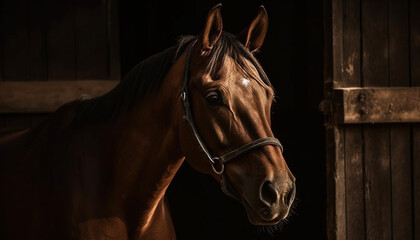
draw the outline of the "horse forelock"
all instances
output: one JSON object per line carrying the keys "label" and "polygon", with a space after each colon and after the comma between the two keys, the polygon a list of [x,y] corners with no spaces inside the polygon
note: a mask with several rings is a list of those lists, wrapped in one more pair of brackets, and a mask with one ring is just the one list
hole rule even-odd
{"label": "horse forelock", "polygon": [[257,71],[261,79],[265,84],[271,88],[273,88],[269,79],[259,62],[255,57],[233,34],[226,32],[222,32],[221,36],[214,46],[209,55],[209,60],[208,64],[205,69],[213,78],[217,78],[218,73],[225,62],[225,58],[229,56],[238,64],[240,68],[244,70],[245,74],[249,74],[254,71],[250,68],[254,67]]}

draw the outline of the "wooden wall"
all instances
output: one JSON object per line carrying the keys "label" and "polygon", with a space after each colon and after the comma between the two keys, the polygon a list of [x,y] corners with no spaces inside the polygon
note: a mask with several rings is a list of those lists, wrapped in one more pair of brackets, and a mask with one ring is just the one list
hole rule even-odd
{"label": "wooden wall", "polygon": [[[26,86],[34,87],[34,91],[27,91],[28,99],[22,97],[20,101],[28,105],[28,110],[24,113],[19,109],[9,109],[7,114],[0,115],[0,128],[20,128],[29,127],[42,120],[47,113],[32,111],[30,101],[42,100],[47,102],[55,100],[46,98],[49,89],[44,89],[45,84],[25,85],[25,82],[57,81],[58,90],[57,94],[65,95],[69,91],[68,84],[60,81],[107,80],[120,80],[120,73],[118,36],[117,6],[115,0],[89,0],[85,1],[73,0],[62,0],[58,1],[50,0],[0,0],[1,10],[0,28],[1,33],[0,46],[0,86],[4,92],[18,92]],[[21,89],[18,84],[11,86],[3,82],[19,82],[23,84]],[[70,94],[71,95],[57,104],[72,100],[74,96]],[[5,109],[0,109],[0,113],[5,113]],[[7,97],[3,94],[0,98]]]}
{"label": "wooden wall", "polygon": [[[73,93],[77,94],[80,82],[117,80],[120,64],[122,76],[141,60],[176,43],[176,38],[181,35],[200,33],[209,8],[222,1],[222,12],[225,30],[236,34],[246,27],[255,15],[260,4],[266,7],[269,17],[269,28],[263,48],[257,56],[276,89],[276,101],[272,110],[273,131],[285,147],[284,155],[291,170],[297,179],[297,195],[292,214],[285,224],[275,227],[273,231],[254,226],[248,220],[242,205],[223,194],[218,184],[211,178],[194,171],[184,163],[168,191],[172,214],[179,239],[266,239],[305,239],[308,232],[316,239],[325,239],[325,150],[323,120],[317,106],[322,99],[323,77],[322,67],[323,51],[322,0],[306,1],[284,0],[280,1],[200,0],[167,1],[161,0],[123,1],[105,0],[101,1],[59,0],[0,0],[4,14],[0,21],[3,33],[0,46],[0,95],[5,82],[40,85],[51,89],[71,87],[63,81],[72,81],[71,86],[75,86]],[[18,128],[31,126],[42,120],[48,113],[43,112],[9,113],[0,115],[0,128]],[[7,57],[5,51],[22,55],[34,54],[35,64],[40,67],[22,71],[16,70],[20,58],[25,67],[30,63],[28,59],[15,56]],[[15,78],[5,78],[5,61],[14,61],[7,74],[23,74]],[[16,36],[12,33],[19,34],[19,44],[7,39]],[[49,99],[40,94],[29,93],[35,98]],[[23,87],[15,87],[13,91],[22,91]],[[7,19],[8,30],[3,28]],[[114,10],[119,13],[117,21]],[[114,35],[116,28],[119,33]]]}
{"label": "wooden wall", "polygon": [[[416,119],[404,124],[399,120],[379,119],[371,123],[347,124],[327,122],[328,144],[327,178],[328,204],[327,214],[329,226],[328,239],[420,239],[420,155],[419,128],[420,116],[416,111]],[[387,88],[398,104],[398,91],[391,89],[404,88],[416,93],[409,101],[414,105],[419,106],[418,96],[420,81],[420,2],[413,0],[333,0],[325,2],[327,11],[325,23],[330,32],[326,32],[327,45],[326,70],[326,99],[332,98],[329,94],[335,89],[368,88]],[[360,115],[368,115],[375,114],[360,107]],[[366,95],[359,95],[358,101],[364,103]],[[390,103],[388,112],[392,114],[394,105]]]}

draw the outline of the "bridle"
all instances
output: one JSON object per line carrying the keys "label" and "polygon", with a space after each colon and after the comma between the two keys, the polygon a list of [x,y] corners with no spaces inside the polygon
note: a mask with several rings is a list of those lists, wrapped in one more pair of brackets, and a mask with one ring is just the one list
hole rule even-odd
{"label": "bridle", "polygon": [[210,163],[214,172],[217,174],[222,176],[222,187],[226,194],[236,198],[228,189],[227,182],[224,175],[224,165],[229,161],[241,155],[254,149],[269,145],[281,147],[280,148],[283,153],[283,147],[278,139],[273,137],[260,138],[252,141],[240,147],[221,156],[217,157],[212,156],[201,138],[195,125],[195,122],[192,115],[188,91],[188,87],[190,71],[191,54],[196,42],[195,40],[191,45],[189,49],[187,54],[186,61],[184,69],[184,76],[182,89],[181,94],[181,100],[184,108],[185,114],[183,117],[188,123],[199,146],[201,151],[203,152]]}

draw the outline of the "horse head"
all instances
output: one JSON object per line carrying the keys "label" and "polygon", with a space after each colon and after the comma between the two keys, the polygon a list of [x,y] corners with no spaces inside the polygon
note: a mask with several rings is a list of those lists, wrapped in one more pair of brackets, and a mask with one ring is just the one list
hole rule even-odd
{"label": "horse head", "polygon": [[180,126],[180,142],[187,161],[193,168],[201,172],[212,175],[221,185],[224,192],[241,202],[244,206],[250,221],[256,225],[273,225],[278,223],[287,216],[295,196],[295,179],[288,167],[282,154],[282,147],[278,140],[274,137],[271,128],[271,107],[274,97],[274,91],[266,75],[254,55],[260,48],[263,43],[267,30],[268,20],[266,10],[261,6],[258,13],[249,26],[238,37],[223,31],[223,23],[221,15],[221,4],[212,8],[208,14],[202,34],[190,44],[189,54],[186,58],[184,89],[181,96],[185,111],[178,117],[182,118]]}

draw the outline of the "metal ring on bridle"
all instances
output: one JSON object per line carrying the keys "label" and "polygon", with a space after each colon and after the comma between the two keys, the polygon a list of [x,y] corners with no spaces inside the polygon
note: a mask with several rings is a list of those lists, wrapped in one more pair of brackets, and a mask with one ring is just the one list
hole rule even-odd
{"label": "metal ring on bridle", "polygon": [[223,173],[224,171],[224,163],[222,162],[221,161],[218,157],[216,157],[212,158],[213,161],[211,165],[214,172],[219,175]]}

